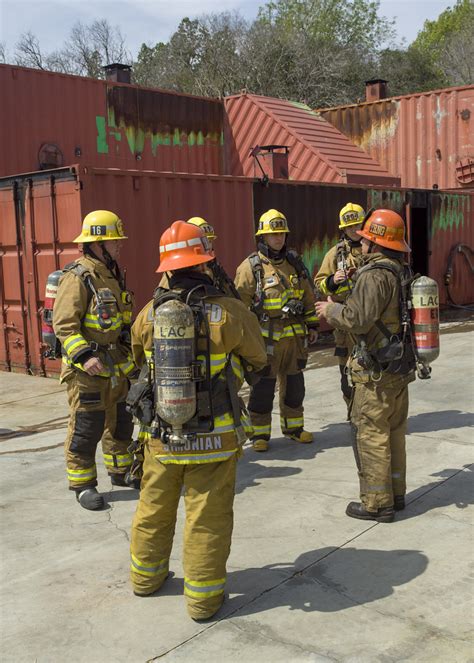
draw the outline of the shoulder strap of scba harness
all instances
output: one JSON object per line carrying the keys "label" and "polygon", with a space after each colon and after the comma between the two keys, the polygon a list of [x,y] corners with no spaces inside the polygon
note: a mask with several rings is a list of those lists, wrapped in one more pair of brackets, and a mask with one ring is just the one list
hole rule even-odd
{"label": "shoulder strap of scba harness", "polygon": [[[381,261],[376,263],[372,263],[364,266],[358,270],[358,277],[364,273],[378,269],[382,269],[390,272],[396,276],[400,287],[399,297],[401,324],[401,330],[402,338],[400,339],[398,335],[392,333],[380,319],[375,322],[376,326],[389,342],[389,346],[392,345],[402,344],[403,347],[401,356],[396,358],[400,361],[405,353],[405,346],[409,346],[416,357],[416,355],[413,345],[413,338],[411,326],[410,310],[410,290],[409,286],[415,277],[411,269],[412,268],[407,265],[398,270],[392,263]],[[365,340],[365,335],[359,335],[360,339]],[[393,363],[393,361],[389,361],[389,365]]]}
{"label": "shoulder strap of scba harness", "polygon": [[[264,270],[262,264],[262,259],[258,253],[254,251],[248,258],[257,285],[254,298],[253,311],[258,314],[263,307],[263,282]],[[291,266],[295,268],[298,278],[307,280],[315,293],[315,287],[310,275],[309,271],[304,263],[302,258],[295,249],[291,248],[287,250],[285,257]]]}
{"label": "shoulder strap of scba harness", "polygon": [[76,262],[71,262],[66,265],[62,270],[64,273],[71,272],[73,273],[81,279],[85,285],[88,293],[88,305],[94,293],[96,295],[96,290],[93,284],[92,279],[92,275],[90,270],[82,265]]}
{"label": "shoulder strap of scba harness", "polygon": [[[402,320],[402,326],[406,318],[409,322],[408,307],[408,286],[414,278],[410,268],[408,266],[409,276],[408,281],[405,272],[405,268],[398,270],[393,264],[383,261],[372,263],[359,268],[357,277],[359,278],[361,274],[378,269],[382,269],[390,272],[396,276],[400,286],[400,309]],[[393,335],[381,320],[378,320],[374,323],[387,339],[391,339]]]}

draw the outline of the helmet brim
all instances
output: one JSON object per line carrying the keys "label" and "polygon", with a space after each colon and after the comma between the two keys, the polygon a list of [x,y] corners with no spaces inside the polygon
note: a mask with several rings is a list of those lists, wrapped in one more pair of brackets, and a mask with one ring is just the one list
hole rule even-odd
{"label": "helmet brim", "polygon": [[81,234],[73,240],[73,243],[86,243],[99,242],[117,240],[122,240],[129,238],[126,236],[110,237],[102,236],[95,237],[88,236],[84,236]]}
{"label": "helmet brim", "polygon": [[200,256],[196,255],[182,256],[177,255],[173,256],[170,256],[163,258],[155,272],[160,273],[182,269],[187,267],[191,267],[211,261],[215,259],[215,256],[205,255]]}
{"label": "helmet brim", "polygon": [[363,229],[356,232],[360,236],[375,244],[388,249],[405,253],[411,252],[411,248],[406,242],[405,240],[392,240],[381,238],[374,238],[373,236]]}

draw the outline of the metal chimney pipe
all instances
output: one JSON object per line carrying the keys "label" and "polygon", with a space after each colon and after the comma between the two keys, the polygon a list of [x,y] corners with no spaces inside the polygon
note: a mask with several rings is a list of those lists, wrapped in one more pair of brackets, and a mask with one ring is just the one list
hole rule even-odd
{"label": "metal chimney pipe", "polygon": [[372,102],[377,101],[386,98],[388,95],[388,81],[381,79],[372,79],[365,82],[366,90],[366,102]]}
{"label": "metal chimney pipe", "polygon": [[114,64],[109,64],[103,67],[107,81],[131,84],[131,66],[118,63],[112,63]]}

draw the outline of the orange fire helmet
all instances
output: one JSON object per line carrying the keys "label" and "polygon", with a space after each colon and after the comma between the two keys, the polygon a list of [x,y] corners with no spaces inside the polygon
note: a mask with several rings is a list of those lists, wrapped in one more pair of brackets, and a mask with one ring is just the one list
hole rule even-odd
{"label": "orange fire helmet", "polygon": [[367,217],[361,230],[357,231],[358,235],[376,244],[391,250],[402,252],[410,252],[411,249],[405,240],[405,226],[402,217],[397,213],[391,210],[383,209],[376,209]]}
{"label": "orange fire helmet", "polygon": [[211,249],[208,241],[203,231],[197,226],[178,220],[173,223],[162,235],[160,239],[160,264],[156,271],[157,273],[176,270],[212,261],[215,257]]}

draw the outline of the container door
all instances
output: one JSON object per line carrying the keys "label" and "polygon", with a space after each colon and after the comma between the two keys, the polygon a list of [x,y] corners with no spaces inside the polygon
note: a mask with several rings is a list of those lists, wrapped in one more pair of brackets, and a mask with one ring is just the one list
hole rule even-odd
{"label": "container door", "polygon": [[411,264],[414,272],[426,275],[429,273],[430,239],[429,209],[427,206],[423,207],[415,207],[411,205],[407,205],[406,215],[408,232],[408,241],[411,247]]}
{"label": "container door", "polygon": [[42,317],[46,280],[49,273],[62,268],[79,256],[77,246],[71,241],[80,233],[81,220],[79,186],[76,180],[57,180],[53,176],[47,179],[29,182],[25,201],[26,221],[24,231],[24,287],[27,298],[28,317],[27,321],[30,344],[30,373],[44,375],[59,374],[61,360],[45,360],[43,356],[44,348],[41,335]]}
{"label": "container door", "polygon": [[1,314],[0,323],[2,328],[0,335],[0,369],[5,370],[29,372],[29,359],[28,338],[26,322],[27,314],[23,274],[23,251],[22,228],[24,221],[24,189],[16,182],[12,182],[5,188],[0,189],[0,300]]}

